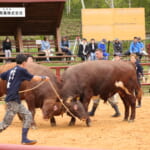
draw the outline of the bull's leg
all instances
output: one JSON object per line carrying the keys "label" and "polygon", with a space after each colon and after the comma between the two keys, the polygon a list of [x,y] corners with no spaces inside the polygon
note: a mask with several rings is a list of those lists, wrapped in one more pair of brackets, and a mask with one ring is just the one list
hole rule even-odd
{"label": "bull's leg", "polygon": [[125,111],[124,116],[124,121],[128,121],[129,113],[129,104],[128,99],[123,93],[119,93],[120,96],[124,104]]}
{"label": "bull's leg", "polygon": [[[90,90],[86,90],[84,93],[83,103],[85,110],[87,113],[88,115],[88,108],[90,101],[90,100],[93,95],[92,91]],[[91,120],[89,116],[89,114],[86,120],[86,124],[88,127],[91,126]]]}
{"label": "bull's leg", "polygon": [[50,120],[50,122],[52,127],[56,126],[56,121],[54,117],[53,116]]}
{"label": "bull's leg", "polygon": [[31,127],[32,129],[36,129],[36,124],[34,119],[35,115],[35,108],[34,110],[30,110],[30,107],[29,109],[32,114],[32,118]]}
{"label": "bull's leg", "polygon": [[137,104],[136,108],[140,108],[141,107],[142,93],[143,93],[141,88],[139,86],[139,88],[135,90],[135,94],[137,98],[138,102],[138,106]]}
{"label": "bull's leg", "polygon": [[136,98],[132,95],[130,96],[129,97],[131,109],[130,121],[129,119],[130,122],[134,121],[136,112]]}
{"label": "bull's leg", "polygon": [[69,126],[74,126],[76,121],[77,120],[73,117],[71,117],[71,119],[69,123]]}
{"label": "bull's leg", "polygon": [[[89,114],[86,120],[86,124],[88,127],[91,126],[91,120],[89,116]],[[88,114],[88,109],[89,103],[85,103],[85,110]]]}

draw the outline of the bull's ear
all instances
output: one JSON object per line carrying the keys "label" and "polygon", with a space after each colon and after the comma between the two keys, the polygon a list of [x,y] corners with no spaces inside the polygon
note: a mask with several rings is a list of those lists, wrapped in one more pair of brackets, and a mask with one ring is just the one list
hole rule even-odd
{"label": "bull's ear", "polygon": [[58,106],[56,105],[54,105],[53,108],[54,111],[57,111],[58,110]]}
{"label": "bull's ear", "polygon": [[77,110],[78,109],[78,105],[76,104],[73,106],[74,110]]}
{"label": "bull's ear", "polygon": [[69,96],[71,97],[68,97],[66,101],[68,104],[71,103],[71,102],[73,98],[74,97]]}

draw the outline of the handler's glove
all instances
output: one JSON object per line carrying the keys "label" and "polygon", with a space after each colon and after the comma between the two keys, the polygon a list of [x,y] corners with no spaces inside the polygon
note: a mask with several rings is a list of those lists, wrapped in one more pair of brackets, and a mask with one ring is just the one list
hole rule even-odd
{"label": "handler's glove", "polygon": [[49,81],[51,79],[49,77],[45,76],[41,76],[43,82],[44,81]]}

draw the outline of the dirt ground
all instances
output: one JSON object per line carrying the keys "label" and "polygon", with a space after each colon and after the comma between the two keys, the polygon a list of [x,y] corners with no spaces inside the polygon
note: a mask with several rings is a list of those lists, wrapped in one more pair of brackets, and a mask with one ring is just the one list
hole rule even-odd
{"label": "dirt ground", "polygon": [[[31,129],[29,133],[29,139],[35,139],[38,141],[37,145],[44,145],[58,147],[66,147],[89,148],[113,150],[150,150],[150,97],[144,96],[142,107],[137,109],[137,115],[136,119],[134,123],[123,122],[124,107],[122,101],[119,101],[119,107],[121,112],[121,116],[117,118],[112,118],[111,116],[114,112],[109,104],[104,104],[101,102],[95,116],[91,118],[92,120],[92,126],[87,128],[84,121],[77,120],[76,125],[72,127],[68,127],[68,123],[70,119],[69,117],[65,115],[63,117],[56,117],[57,123],[57,127],[51,127],[48,121],[43,120],[42,117],[41,110],[37,109],[36,117],[37,129],[35,130]],[[21,134],[21,127],[22,125],[20,121],[16,116],[11,126],[6,130],[0,134],[0,143],[7,144],[20,144]],[[4,105],[0,105],[0,120],[2,120],[4,113]]]}

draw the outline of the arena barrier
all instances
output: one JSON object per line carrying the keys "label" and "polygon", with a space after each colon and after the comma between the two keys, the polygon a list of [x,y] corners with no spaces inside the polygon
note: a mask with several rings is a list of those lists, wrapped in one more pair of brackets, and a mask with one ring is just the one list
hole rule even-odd
{"label": "arena barrier", "polygon": [[[9,144],[0,144],[0,150],[97,150],[95,149],[88,149],[74,148],[62,148],[54,147],[42,146],[24,145]],[[96,149],[99,150],[103,150],[101,149]]]}
{"label": "arena barrier", "polygon": [[53,69],[55,69],[56,72],[55,73],[58,79],[60,79],[61,71],[62,69],[65,70],[70,66],[52,66],[48,68]]}

